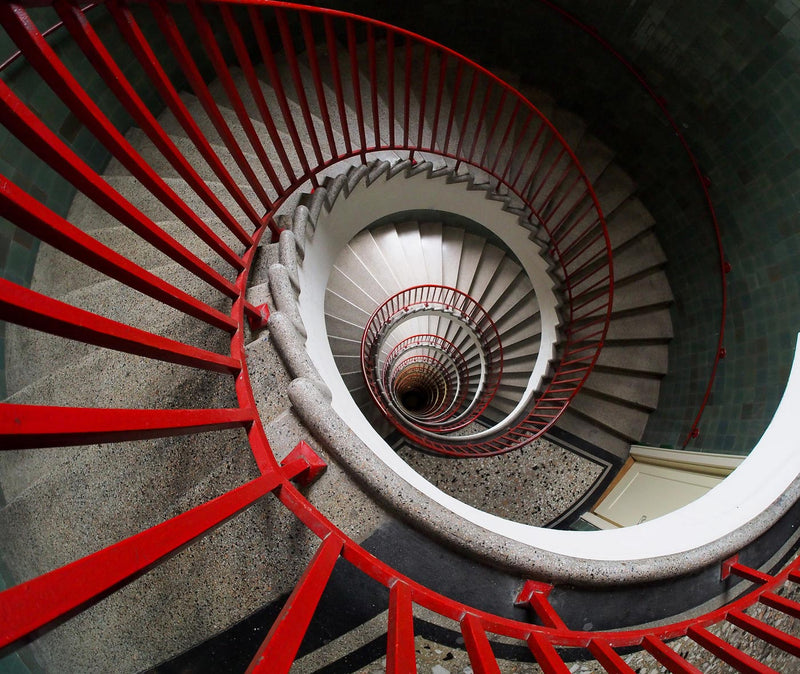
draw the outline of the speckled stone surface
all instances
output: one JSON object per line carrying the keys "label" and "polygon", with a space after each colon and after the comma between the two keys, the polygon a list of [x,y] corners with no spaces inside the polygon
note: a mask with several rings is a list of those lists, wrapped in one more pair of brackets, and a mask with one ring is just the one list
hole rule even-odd
{"label": "speckled stone surface", "polygon": [[575,503],[595,482],[604,473],[601,465],[567,450],[545,439],[538,439],[521,449],[502,455],[464,460],[428,454],[406,446],[398,450],[398,455],[421,475],[444,492],[472,506],[499,516],[526,524],[542,526],[553,520]]}

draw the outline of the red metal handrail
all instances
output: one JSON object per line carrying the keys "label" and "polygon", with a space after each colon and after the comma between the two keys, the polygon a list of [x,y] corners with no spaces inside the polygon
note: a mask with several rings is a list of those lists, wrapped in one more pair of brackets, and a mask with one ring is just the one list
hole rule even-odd
{"label": "red metal handrail", "polygon": [[[372,399],[387,418],[407,437],[420,446],[440,453],[459,456],[480,454],[482,448],[468,442],[460,445],[436,437],[466,426],[480,416],[491,402],[502,380],[503,368],[502,344],[495,324],[482,306],[467,294],[451,287],[428,284],[410,287],[390,297],[374,311],[364,328],[360,354],[362,373]],[[441,423],[434,427],[417,423],[401,413],[397,413],[387,388],[382,384],[381,373],[387,360],[380,352],[388,335],[407,318],[423,313],[437,313],[463,323],[476,339],[478,351],[484,354],[480,379],[481,385],[473,397],[451,422]]]}
{"label": "red metal handrail", "polygon": [[[130,410],[0,405],[1,448],[105,442],[236,426],[244,429],[261,476],[218,497],[113,545],[0,593],[0,647],[15,643],[134,578],[262,498],[272,493],[323,542],[257,655],[251,668],[274,672],[287,672],[335,563],[341,558],[390,590],[387,665],[397,671],[414,670],[413,605],[421,606],[460,624],[475,671],[497,671],[487,632],[525,641],[545,671],[564,671],[557,646],[587,647],[608,671],[625,671],[616,649],[641,645],[662,658],[669,654],[663,641],[686,634],[741,664],[746,659],[739,649],[712,640],[703,629],[725,619],[794,653],[797,641],[741,612],[758,601],[793,615],[800,615],[800,605],[773,592],[780,582],[800,580],[798,559],[773,578],[730,563],[730,571],[759,583],[749,594],[712,612],[686,621],[632,631],[594,632],[567,629],[541,601],[531,604],[542,612],[544,627],[511,620],[477,610],[427,589],[376,559],[327,520],[289,481],[319,472],[319,463],[303,442],[280,465],[274,456],[257,413],[245,356],[245,317],[260,325],[268,314],[266,309],[246,302],[247,277],[262,235],[279,231],[273,217],[292,192],[341,160],[388,148],[436,154],[482,169],[529,207],[548,232],[563,275],[572,313],[564,356],[549,391],[540,401],[554,420],[591,370],[607,329],[613,283],[607,235],[594,194],[576,164],[559,172],[562,160],[575,157],[545,119],[515,91],[483,69],[446,48],[402,30],[340,12],[253,0],[244,3],[269,77],[280,78],[262,14],[272,10],[321,20],[330,50],[329,64],[320,63],[312,53],[312,80],[319,85],[322,67],[330,67],[344,147],[327,156],[318,142],[307,157],[296,122],[308,120],[309,100],[297,121],[278,86],[270,108],[255,78],[247,46],[228,7],[213,1],[224,19],[220,28],[230,40],[255,105],[267,129],[275,130],[274,117],[283,116],[290,138],[277,162],[264,165],[265,174],[279,178],[276,195],[260,195],[242,211],[246,223],[258,207],[258,226],[250,233],[238,222],[220,222],[237,242],[228,244],[155,173],[87,93],[18,4],[0,4],[0,17],[24,55],[104,146],[164,205],[235,274],[234,282],[206,267],[153,221],[133,207],[69,149],[62,162],[45,148],[47,132],[30,133],[36,118],[23,101],[5,97],[0,115],[7,128],[88,198],[234,302],[227,315],[199,308],[179,293],[168,300],[161,285],[142,270],[104,253],[38,205],[9,212],[15,223],[44,232],[69,255],[117,276],[122,284],[150,289],[163,301],[230,334],[229,353],[218,354],[87,312],[6,281],[0,283],[1,319],[75,340],[223,373],[234,385],[239,408],[212,410]],[[357,24],[386,32],[389,54],[398,43],[404,51],[402,115],[396,111],[394,61],[391,70],[389,142],[367,143],[355,37]],[[203,157],[208,141],[169,78],[126,1],[111,0],[104,5],[155,88]],[[214,201],[138,104],[133,87],[105,49],[100,49],[80,10],[60,0],[54,3],[79,46],[100,59],[98,76],[114,75],[119,81],[108,88],[148,124],[158,147],[203,200]],[[192,54],[182,48],[184,37],[175,32],[168,3],[153,2],[164,37],[180,54],[179,60],[231,157],[245,152],[196,74]],[[410,112],[412,51],[424,48],[424,82],[438,81],[431,134],[421,118],[414,127]],[[455,101],[443,111],[443,93],[452,64],[475,106],[460,118]],[[210,59],[218,65],[216,35],[207,31],[206,6],[188,3]],[[346,34],[350,81],[341,76],[336,27]],[[489,141],[502,130],[501,149],[511,140],[522,152],[504,160]],[[7,203],[24,204],[19,186],[5,180],[0,191]],[[583,186],[565,214],[565,188],[577,176]],[[491,110],[489,89],[480,89],[481,78],[503,92],[502,104]],[[509,99],[514,101],[511,124],[503,131],[496,123]],[[350,100],[360,121],[354,135],[344,110]],[[289,170],[283,159],[296,152],[300,170]],[[334,117],[331,113],[323,125],[329,145]],[[448,149],[456,129],[461,153]],[[481,142],[477,131],[489,125],[489,139]],[[439,58],[439,78],[431,74],[433,57]],[[403,129],[402,147],[395,135],[395,122]],[[680,659],[671,655],[667,667],[681,667]],[[235,202],[241,197],[232,186],[227,192]],[[531,424],[531,434],[547,425]],[[284,44],[293,37],[282,30]],[[445,146],[437,148],[440,130]],[[532,161],[532,173],[522,171]]]}
{"label": "red metal handrail", "polygon": [[451,383],[451,397],[442,402],[440,414],[427,414],[424,423],[418,420],[424,427],[441,423],[457,414],[461,410],[469,390],[470,380],[474,378],[461,350],[450,341],[439,335],[431,334],[420,334],[405,339],[395,345],[386,357],[381,376],[382,385],[384,390],[389,391],[394,389],[395,372],[398,368],[396,361],[405,354],[412,353],[417,349],[431,349],[444,355],[455,368],[455,372],[448,376],[447,381]]}

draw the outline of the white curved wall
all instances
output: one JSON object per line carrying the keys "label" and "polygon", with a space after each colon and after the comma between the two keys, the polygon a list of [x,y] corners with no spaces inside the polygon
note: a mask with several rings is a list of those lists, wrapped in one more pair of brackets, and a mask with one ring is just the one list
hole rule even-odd
{"label": "white curved wall", "polygon": [[[473,508],[442,492],[414,471],[391,450],[355,405],[335,366],[327,340],[324,317],[324,294],[330,270],[339,251],[361,228],[386,215],[411,208],[448,210],[487,224],[519,255],[520,250],[531,249],[531,259],[519,256],[540,297],[552,296],[550,280],[534,247],[511,214],[500,213],[496,203],[485,200],[482,193],[458,190],[456,186],[441,190],[435,181],[419,176],[409,179],[395,178],[390,185],[382,179],[368,188],[359,187],[357,198],[339,199],[332,215],[322,214],[312,241],[306,246],[306,255],[301,271],[301,313],[309,335],[307,351],[333,392],[333,407],[389,470],[455,514],[479,526],[519,542],[558,554],[589,560],[630,560],[647,559],[687,551],[713,542],[742,527],[772,504],[800,474],[800,461],[795,416],[800,407],[800,358],[797,351],[786,392],[773,420],[758,445],[734,473],[702,498],[672,513],[634,527],[596,532],[574,532],[539,528],[512,522]],[[552,330],[556,323],[554,302],[542,302],[543,325]],[[408,191],[396,188],[405,181],[415,197],[410,201]],[[542,343],[553,343],[555,335],[543,335]],[[536,364],[546,366],[549,353]]]}

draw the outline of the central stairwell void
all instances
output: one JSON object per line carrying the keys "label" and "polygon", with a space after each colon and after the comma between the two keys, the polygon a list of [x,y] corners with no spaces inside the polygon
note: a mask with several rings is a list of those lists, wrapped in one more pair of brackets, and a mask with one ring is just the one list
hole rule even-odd
{"label": "central stairwell void", "polygon": [[[0,212],[30,251],[31,278],[0,281],[0,319],[5,322],[6,399],[0,408],[0,533],[5,589],[0,595],[0,645],[11,666],[38,671],[264,671],[356,671],[366,666],[404,673],[426,665],[425,646],[444,645],[475,672],[512,671],[522,663],[546,672],[587,671],[630,672],[659,664],[676,673],[726,663],[741,671],[769,672],[800,653],[785,616],[800,616],[800,605],[792,597],[797,486],[790,471],[760,482],[739,471],[701,503],[637,528],[591,533],[541,528],[469,505],[440,486],[459,479],[469,463],[535,458],[548,437],[619,467],[656,409],[672,331],[666,261],[633,181],[577,118],[540,91],[511,85],[460,55],[422,37],[354,15],[271,2],[110,2],[85,9],[61,0],[42,12],[19,3],[0,5],[0,18],[13,53],[2,69],[0,113],[10,169],[0,180]],[[561,478],[565,511],[588,492]],[[435,481],[408,453],[436,462]],[[750,467],[774,457],[767,442]],[[530,499],[531,479],[515,497]]]}

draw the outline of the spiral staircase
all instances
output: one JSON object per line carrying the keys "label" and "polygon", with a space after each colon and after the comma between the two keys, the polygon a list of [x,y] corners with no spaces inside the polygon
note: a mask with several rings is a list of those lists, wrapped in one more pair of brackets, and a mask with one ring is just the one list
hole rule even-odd
{"label": "spiral staircase", "polygon": [[[9,589],[0,595],[0,631],[8,666],[50,671],[215,671],[249,667],[257,672],[314,671],[353,671],[366,665],[401,673],[428,665],[426,651],[448,648],[454,665],[482,672],[509,671],[534,660],[543,671],[632,671],[659,663],[671,672],[712,671],[723,662],[740,671],[779,671],[800,649],[783,615],[800,617],[799,605],[780,588],[796,578],[795,562],[773,574],[784,554],[765,554],[762,538],[738,539],[711,560],[662,565],[620,581],[626,562],[574,562],[485,530],[423,492],[389,444],[433,453],[455,481],[463,463],[440,455],[514,456],[557,427],[560,437],[622,461],[642,435],[666,370],[672,296],[650,214],[636,196],[634,183],[578,119],[541,92],[521,87],[529,102],[491,73],[425,39],[355,17],[273,4],[114,3],[92,9],[54,2],[67,42],[50,45],[22,6],[4,5],[0,16],[21,57],[5,68],[1,110],[9,145],[34,170],[2,179],[3,217],[41,242],[30,286],[0,281],[8,396],[0,410],[3,570]],[[44,110],[25,78],[40,78],[62,102]],[[55,203],[40,187],[68,185],[75,197]],[[74,132],[54,124],[62,103]],[[751,593],[730,589],[735,577],[755,584]],[[586,616],[597,597],[614,611]],[[654,598],[673,591],[677,598],[660,608]],[[628,607],[633,589],[644,609]]]}

